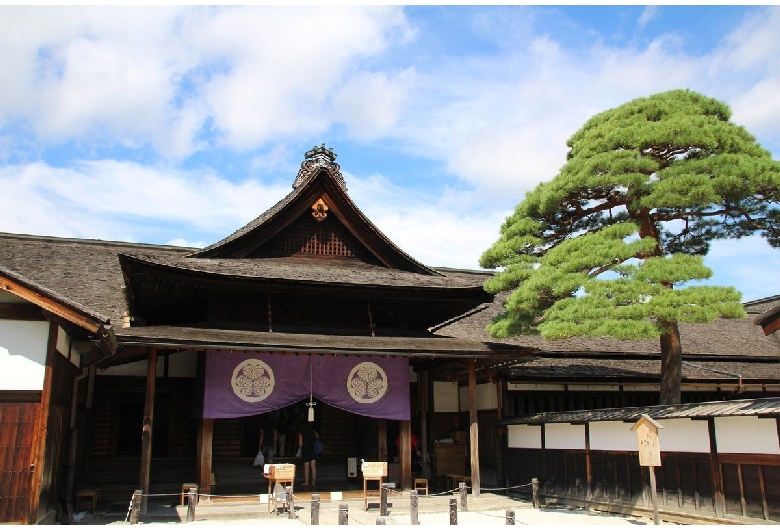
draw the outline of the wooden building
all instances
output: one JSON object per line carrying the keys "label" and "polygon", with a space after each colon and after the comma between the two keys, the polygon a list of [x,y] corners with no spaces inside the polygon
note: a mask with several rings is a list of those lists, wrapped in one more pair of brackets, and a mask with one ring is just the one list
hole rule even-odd
{"label": "wooden building", "polygon": [[[484,327],[500,308],[502,297],[490,298],[481,287],[490,273],[428,267],[408,256],[383,235],[352,202],[332,151],[318,147],[307,153],[289,195],[241,229],[205,249],[0,233],[0,522],[38,523],[68,520],[79,490],[99,489],[102,499],[127,502],[136,487],[150,493],[178,493],[183,483],[197,483],[202,493],[231,494],[264,492],[265,481],[252,466],[263,415],[283,414],[289,421],[285,461],[294,461],[296,422],[307,415],[307,403],[314,402],[314,422],[326,443],[318,468],[318,484],[350,481],[350,461],[388,461],[392,479],[408,489],[412,472],[411,434],[419,436],[423,452],[421,474],[433,478],[468,476],[475,494],[484,485],[511,485],[519,475],[502,420],[532,413],[657,405],[660,364],[657,340],[572,339],[550,342],[531,336],[499,341],[489,339]],[[780,335],[765,335],[754,321],[780,300],[768,299],[746,305],[751,318],[680,327],[684,351],[683,402],[694,402],[780,396]]]}
{"label": "wooden building", "polygon": [[[205,249],[8,234],[0,234],[0,373],[4,374],[0,388],[0,522],[43,523],[69,519],[80,489],[99,490],[103,499],[128,500],[136,487],[147,493],[178,493],[183,483],[196,482],[202,492],[257,493],[263,476],[250,463],[258,448],[259,416],[284,414],[292,419],[288,439],[294,443],[296,421],[308,421],[307,404],[314,404],[314,422],[326,443],[318,478],[347,480],[348,459],[390,461],[401,487],[410,488],[412,468],[411,434],[419,433],[426,462],[434,439],[469,433],[469,462],[479,462],[477,407],[483,400],[475,382],[498,365],[534,354],[534,347],[435,335],[429,329],[491,300],[482,289],[485,273],[432,268],[415,261],[386,238],[352,202],[333,152],[322,147],[308,151],[289,195],[241,229]],[[480,466],[464,462],[478,494]],[[497,403],[496,390],[487,400]]]}
{"label": "wooden building", "polygon": [[[650,515],[653,510],[651,484],[655,484],[658,510],[663,520],[705,523],[777,524],[780,520],[780,398],[775,397],[673,405],[549,413],[525,414],[502,421],[508,430],[507,445],[510,483],[525,484],[538,477],[544,501],[584,505],[617,512]],[[660,461],[649,466],[640,464],[638,441],[631,424],[646,416],[662,428],[658,433]]]}

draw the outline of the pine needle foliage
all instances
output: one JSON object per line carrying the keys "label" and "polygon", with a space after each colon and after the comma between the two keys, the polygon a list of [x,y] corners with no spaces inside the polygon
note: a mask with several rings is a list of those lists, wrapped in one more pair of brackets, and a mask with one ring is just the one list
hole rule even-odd
{"label": "pine needle foliage", "polygon": [[[681,352],[677,322],[707,322],[717,318],[743,318],[740,293],[732,287],[690,285],[713,274],[702,262],[712,241],[761,234],[772,247],[780,247],[780,164],[742,127],[732,123],[728,105],[690,90],[674,90],[635,100],[593,116],[569,139],[567,161],[555,178],[531,190],[502,225],[500,238],[479,258],[481,267],[500,270],[484,286],[489,293],[509,291],[504,310],[488,328],[495,338],[538,333],[549,339],[577,336],[611,336],[624,339],[660,337],[662,355],[679,366]],[[679,402],[679,373],[676,384],[677,397],[664,394],[664,366],[662,361],[662,402]]]}

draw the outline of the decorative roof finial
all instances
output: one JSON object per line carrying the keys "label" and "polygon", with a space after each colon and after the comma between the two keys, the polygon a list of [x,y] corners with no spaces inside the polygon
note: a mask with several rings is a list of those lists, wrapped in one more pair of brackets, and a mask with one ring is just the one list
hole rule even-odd
{"label": "decorative roof finial", "polygon": [[316,146],[306,152],[298,174],[293,184],[293,189],[296,189],[318,172],[321,169],[325,169],[342,188],[346,191],[346,184],[340,170],[340,166],[334,162],[337,157],[332,148],[327,148],[323,142],[320,146]]}
{"label": "decorative roof finial", "polygon": [[325,143],[323,143],[318,147],[316,146],[304,154],[305,159],[315,159],[324,157],[328,159],[330,162],[334,162],[337,157],[332,148],[326,148]]}

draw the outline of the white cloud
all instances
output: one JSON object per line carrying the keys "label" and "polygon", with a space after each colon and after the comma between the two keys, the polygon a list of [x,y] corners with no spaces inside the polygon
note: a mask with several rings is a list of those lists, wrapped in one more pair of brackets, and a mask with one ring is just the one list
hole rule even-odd
{"label": "white cloud", "polygon": [[640,28],[644,28],[648,24],[657,17],[659,10],[659,6],[646,6],[643,10],[637,22],[637,24]]}
{"label": "white cloud", "polygon": [[0,124],[19,118],[33,124],[37,136],[60,143],[73,139],[107,145],[117,142],[132,149],[150,144],[165,158],[183,158],[201,147],[197,140],[204,125],[215,128],[227,145],[240,149],[253,149],[275,135],[298,136],[322,131],[330,125],[326,103],[356,59],[383,51],[391,40],[405,41],[411,35],[401,9],[397,7],[303,7],[182,8],[58,7],[32,8],[2,7],[0,13],[0,48],[15,50],[0,59],[5,81],[0,89]]}
{"label": "white cloud", "polygon": [[6,202],[0,212],[0,227],[5,231],[69,237],[83,237],[150,242],[170,241],[188,232],[213,237],[213,242],[236,230],[281,199],[291,190],[287,187],[265,185],[252,180],[234,183],[205,171],[190,172],[144,167],[134,163],[106,160],[102,161],[85,161],[70,169],[62,169],[39,163],[22,166],[10,166],[0,169],[0,184],[15,200]]}
{"label": "white cloud", "polygon": [[333,99],[332,121],[344,123],[352,137],[362,140],[375,139],[384,135],[397,125],[400,110],[412,90],[415,74],[410,70],[405,70],[392,77],[384,73],[375,73],[361,72],[349,79],[335,91]]}
{"label": "white cloud", "polygon": [[480,199],[471,192],[448,189],[439,194],[411,193],[397,187],[379,174],[363,178],[345,174],[352,199],[366,215],[385,235],[405,252],[426,265],[473,269],[479,269],[478,261],[480,256],[499,236],[499,226],[511,212],[484,207]]}

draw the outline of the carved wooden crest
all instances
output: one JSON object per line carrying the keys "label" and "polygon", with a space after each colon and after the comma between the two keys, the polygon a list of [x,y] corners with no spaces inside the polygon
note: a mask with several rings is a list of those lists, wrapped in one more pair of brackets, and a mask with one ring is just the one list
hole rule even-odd
{"label": "carved wooden crest", "polygon": [[312,216],[318,221],[323,221],[327,216],[328,207],[325,203],[321,197],[312,206]]}

